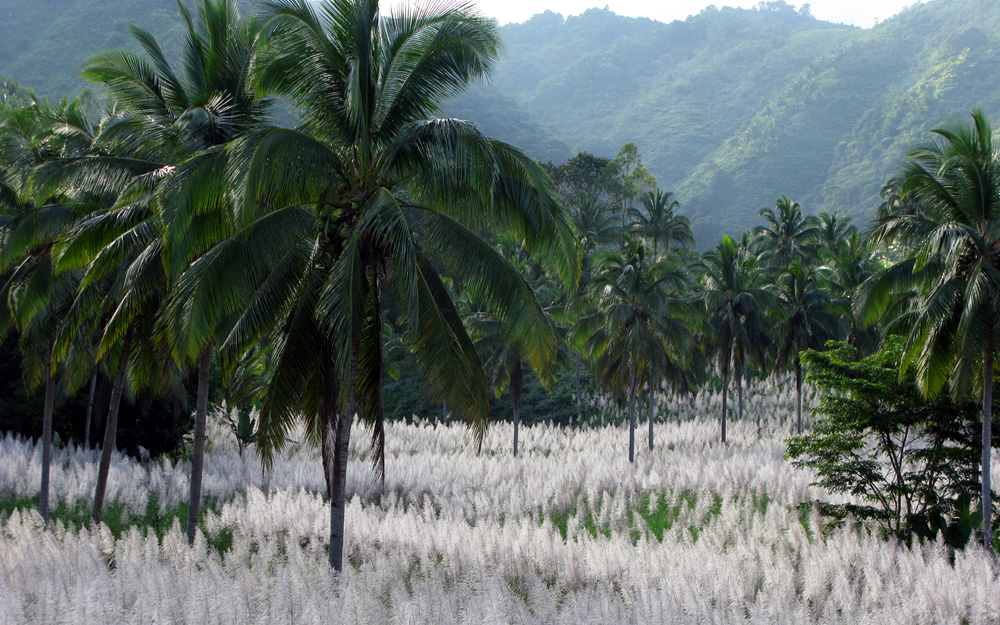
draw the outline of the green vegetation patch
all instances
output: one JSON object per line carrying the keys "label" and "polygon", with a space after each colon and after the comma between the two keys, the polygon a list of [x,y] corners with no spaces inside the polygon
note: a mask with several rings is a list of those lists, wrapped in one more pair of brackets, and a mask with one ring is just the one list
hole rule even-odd
{"label": "green vegetation patch", "polygon": [[[188,506],[186,502],[162,509],[157,494],[151,493],[148,499],[143,514],[131,513],[125,504],[118,501],[110,501],[105,504],[102,519],[116,541],[133,528],[138,528],[144,536],[155,535],[160,543],[176,521],[183,528],[187,523]],[[56,501],[50,513],[50,522],[59,521],[69,528],[78,530],[91,526],[91,507],[85,500],[78,500],[71,504],[61,499]],[[233,529],[226,527],[212,534],[204,526],[207,512],[217,513],[218,499],[206,498],[202,503],[199,513],[199,525],[210,548],[224,556],[233,546]],[[39,506],[39,496],[25,497],[3,493],[0,497],[0,523],[6,520],[16,511],[23,513],[37,510]]]}

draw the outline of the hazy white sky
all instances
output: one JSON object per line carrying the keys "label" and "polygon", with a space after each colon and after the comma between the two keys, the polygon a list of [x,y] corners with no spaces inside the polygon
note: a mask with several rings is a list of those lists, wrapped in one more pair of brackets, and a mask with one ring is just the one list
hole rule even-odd
{"label": "hazy white sky", "polygon": [[[759,0],[654,0],[473,0],[483,13],[504,23],[525,21],[533,15],[548,9],[566,16],[579,14],[589,8],[607,6],[614,12],[622,15],[647,17],[666,22],[696,14],[709,5],[751,7],[756,6]],[[810,0],[812,15],[824,20],[853,24],[864,27],[872,26],[875,22],[887,19],[907,6],[917,3],[920,0]],[[798,8],[807,0],[786,0]],[[422,0],[394,0],[394,3],[418,3]]]}

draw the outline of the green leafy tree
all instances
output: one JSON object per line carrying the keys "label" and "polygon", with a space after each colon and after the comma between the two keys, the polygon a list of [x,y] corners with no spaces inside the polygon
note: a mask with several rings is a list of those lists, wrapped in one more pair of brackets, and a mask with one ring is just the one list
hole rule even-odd
{"label": "green leafy tree", "polygon": [[881,330],[878,324],[864,324],[855,312],[862,284],[883,267],[878,254],[860,232],[851,228],[835,248],[831,248],[827,262],[829,271],[826,277],[833,301],[839,314],[843,317],[847,325],[846,342],[859,349],[862,355],[872,354],[877,348],[881,337]]}
{"label": "green leafy tree", "polygon": [[260,3],[269,47],[260,75],[262,89],[290,98],[304,115],[299,129],[267,127],[236,141],[227,152],[238,196],[234,215],[235,233],[203,254],[181,276],[180,287],[189,291],[193,319],[211,329],[233,310],[241,309],[219,349],[226,368],[262,340],[273,362],[273,376],[262,401],[255,444],[268,465],[294,420],[304,419],[313,438],[320,441],[331,512],[329,562],[336,570],[342,569],[347,455],[352,425],[356,416],[372,429],[375,467],[384,470],[383,382],[386,363],[382,331],[389,315],[397,321],[435,400],[468,417],[481,436],[489,414],[489,387],[482,364],[437,269],[445,266],[457,281],[475,287],[495,316],[510,326],[510,335],[527,348],[523,356],[534,368],[553,358],[558,340],[529,286],[515,268],[476,233],[483,229],[503,229],[521,241],[528,253],[551,262],[565,281],[574,284],[579,272],[578,246],[568,219],[554,201],[549,177],[522,151],[482,135],[471,122],[432,118],[437,105],[494,70],[499,46],[496,24],[456,4],[383,13],[375,0],[270,0]]}
{"label": "green leafy tree", "polygon": [[836,212],[822,212],[816,218],[814,222],[817,232],[816,237],[823,252],[829,253],[839,249],[843,242],[856,230],[851,223],[851,218],[843,216]]}
{"label": "green leafy tree", "polygon": [[[975,394],[982,400],[982,439],[981,498],[983,510],[992,510],[990,480],[994,370],[1000,346],[1000,148],[994,139],[991,124],[981,110],[973,111],[971,125],[956,125],[933,130],[936,139],[910,153],[898,182],[899,194],[913,210],[884,210],[872,235],[876,244],[885,247],[896,244],[903,258],[866,281],[860,307],[864,322],[873,322],[891,308],[899,294],[908,295],[908,308],[896,314],[898,327],[907,327],[908,337],[902,360],[904,371],[915,365],[917,381],[924,393],[933,398],[948,384],[955,399]],[[992,545],[992,519],[988,514],[983,520],[985,545]]]}
{"label": "green leafy tree", "polygon": [[621,217],[621,233],[623,246],[627,245],[627,239],[629,228],[627,220],[636,198],[645,190],[656,185],[656,179],[643,164],[636,143],[628,142],[622,146],[615,158],[608,162],[608,185],[612,201]]}
{"label": "green leafy tree", "polygon": [[[825,352],[807,350],[802,357],[810,367],[808,379],[824,393],[813,432],[789,439],[786,457],[798,466],[814,470],[818,476],[817,484],[832,493],[843,493],[859,499],[860,503],[820,503],[821,512],[839,518],[852,517],[879,522],[884,531],[908,540],[913,533],[933,539],[932,527],[939,528],[954,547],[963,547],[973,529],[968,509],[969,499],[979,486],[976,406],[974,402],[957,402],[946,396],[928,399],[921,393],[912,370],[900,375],[900,365],[905,346],[903,338],[891,337],[876,354],[859,359],[857,349],[841,342]],[[953,524],[964,519],[968,522],[965,533],[952,531]]]}

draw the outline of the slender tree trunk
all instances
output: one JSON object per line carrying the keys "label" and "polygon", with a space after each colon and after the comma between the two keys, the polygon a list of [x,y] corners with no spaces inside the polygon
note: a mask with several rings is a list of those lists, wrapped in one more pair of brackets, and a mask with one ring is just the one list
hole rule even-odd
{"label": "slender tree trunk", "polygon": [[984,543],[987,549],[992,551],[992,526],[991,475],[991,440],[993,389],[993,378],[994,356],[992,343],[988,341],[984,356],[983,428],[982,433],[982,464],[981,473]]}
{"label": "slender tree trunk", "polygon": [[728,397],[728,385],[729,373],[728,366],[723,368],[723,383],[722,406],[721,433],[721,440],[724,445],[727,441],[727,419]]}
{"label": "slender tree trunk", "polygon": [[343,568],[344,536],[346,505],[346,481],[348,454],[350,435],[353,419],[353,414],[346,413],[339,416],[330,429],[332,436],[328,436],[324,443],[324,447],[332,447],[331,465],[332,469],[332,481],[328,486],[330,490],[330,539],[329,562],[331,567],[339,573]]}
{"label": "slender tree trunk", "polygon": [[578,412],[577,423],[582,423],[582,404],[581,389],[580,366],[580,357],[579,353],[575,353],[575,371],[576,393],[576,399]]}
{"label": "slender tree trunk", "polygon": [[442,414],[442,418],[444,422],[449,422],[449,412],[448,403],[446,399],[443,403]]}
{"label": "slender tree trunk", "polygon": [[634,463],[635,440],[636,420],[635,408],[637,389],[637,382],[636,375],[634,372],[630,389],[630,425],[629,448],[629,462]]}
{"label": "slender tree trunk", "polygon": [[208,404],[210,368],[211,364],[211,347],[205,347],[199,357],[195,423],[191,469],[189,503],[187,525],[187,537],[189,545],[193,545],[197,528],[201,498]]}
{"label": "slender tree trunk", "polygon": [[49,519],[50,472],[53,432],[53,424],[55,380],[52,370],[52,349],[51,344],[47,355],[45,375],[46,380],[44,400],[42,446],[41,488],[40,499],[40,512],[46,527]]}
{"label": "slender tree trunk", "polygon": [[96,368],[95,371],[92,375],[90,381],[88,395],[88,401],[85,416],[85,423],[84,444],[87,449],[89,449],[91,445],[91,438],[90,440],[92,418],[96,386],[97,375]]}
{"label": "slender tree trunk", "polygon": [[738,357],[735,364],[736,368],[735,375],[737,383],[738,401],[738,420],[742,421],[744,414],[744,403],[743,384],[744,366],[742,357]]}
{"label": "slender tree trunk", "polygon": [[133,330],[129,329],[124,340],[113,386],[109,408],[105,424],[105,429],[92,513],[92,520],[96,523],[100,523],[111,460],[116,445],[117,423],[122,394],[124,389],[127,366],[133,334]]}
{"label": "slender tree trunk", "polygon": [[652,385],[650,384],[648,404],[648,425],[649,429],[648,436],[649,449],[651,452],[654,448],[654,390]]}
{"label": "slender tree trunk", "polygon": [[800,358],[797,354],[795,358],[796,382],[796,404],[797,426],[797,433],[801,435],[802,429],[802,368]]}
{"label": "slender tree trunk", "polygon": [[513,407],[514,434],[513,443],[513,453],[514,457],[518,457],[519,445],[520,405],[523,382],[523,373],[521,361],[517,359],[511,373],[510,389]]}
{"label": "slender tree trunk", "polygon": [[356,403],[356,386],[359,354],[360,347],[357,343],[358,339],[352,339],[347,408],[343,413],[338,414],[339,390],[336,367],[332,357],[332,350],[326,349],[325,366],[325,378],[323,402],[323,456],[328,492],[330,499],[330,533],[329,564],[337,572],[342,571],[343,567],[345,515],[346,511],[346,480],[350,435]]}

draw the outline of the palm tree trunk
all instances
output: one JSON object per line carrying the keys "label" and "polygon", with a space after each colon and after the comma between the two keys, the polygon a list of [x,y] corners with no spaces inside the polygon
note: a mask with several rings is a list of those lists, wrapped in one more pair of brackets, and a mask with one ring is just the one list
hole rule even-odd
{"label": "palm tree trunk", "polygon": [[582,403],[581,390],[580,367],[580,357],[579,353],[575,353],[575,371],[576,393],[576,399],[578,412],[577,423],[582,423]]}
{"label": "palm tree trunk", "polygon": [[92,516],[94,523],[100,523],[111,459],[116,445],[117,423],[122,394],[124,389],[125,379],[133,332],[130,327],[125,337],[119,359],[118,368],[113,385],[108,414],[105,423],[105,431],[93,505]]}
{"label": "palm tree trunk", "polygon": [[722,373],[723,378],[722,401],[721,437],[722,444],[726,444],[727,438],[727,419],[728,397],[728,381],[729,375],[728,366],[725,366]]}
{"label": "palm tree trunk", "polygon": [[652,451],[654,447],[654,428],[653,424],[654,412],[654,397],[653,386],[650,384],[648,403],[648,425],[649,429],[648,436],[649,450]]}
{"label": "palm tree trunk", "polygon": [[53,431],[53,424],[55,380],[52,370],[51,360],[52,356],[52,348],[50,345],[46,363],[46,380],[44,400],[42,446],[41,488],[40,499],[40,512],[46,527],[49,519],[49,506],[50,472]]}
{"label": "palm tree trunk", "polygon": [[195,423],[191,468],[189,503],[187,525],[187,537],[189,545],[193,545],[197,528],[201,498],[205,441],[206,433],[211,357],[211,347],[205,347],[199,357]]}
{"label": "palm tree trunk", "polygon": [[356,393],[353,387],[356,385],[359,353],[360,347],[357,343],[357,339],[352,339],[347,409],[338,415],[339,388],[336,367],[332,357],[332,349],[326,348],[323,400],[323,461],[330,504],[330,545],[328,555],[329,565],[339,573],[343,568],[344,536],[346,505],[346,480],[350,435],[356,402]]}
{"label": "palm tree trunk", "polygon": [[[345,516],[346,510],[346,476],[350,433],[354,415],[346,413],[338,416],[334,405],[324,419],[324,441],[323,448],[324,464],[327,469],[327,485],[330,498],[330,537],[329,564],[335,571],[342,572],[343,564]],[[328,412],[325,406],[323,412]]]}
{"label": "palm tree trunk", "polygon": [[744,366],[742,358],[741,356],[736,359],[736,375],[738,398],[738,420],[742,421],[744,414],[744,403],[743,384]]}
{"label": "palm tree trunk", "polygon": [[797,426],[797,433],[801,435],[802,429],[802,368],[800,358],[797,354],[795,358],[796,382],[796,404]]}
{"label": "palm tree trunk", "polygon": [[992,420],[993,382],[994,352],[991,346],[988,342],[984,357],[983,427],[982,432],[982,463],[981,474],[984,544],[988,550],[992,552],[992,529],[991,525],[992,517],[991,484],[991,446],[992,436],[991,432]]}
{"label": "palm tree trunk", "polygon": [[517,360],[511,372],[510,387],[513,409],[514,432],[513,445],[513,453],[514,457],[518,457],[519,445],[520,405],[523,382],[523,372],[520,360]]}
{"label": "palm tree trunk", "polygon": [[634,372],[630,389],[630,427],[629,450],[629,462],[634,463],[635,440],[636,420],[635,409],[637,385],[636,375]]}
{"label": "palm tree trunk", "polygon": [[95,370],[91,377],[88,394],[88,401],[85,416],[85,424],[84,443],[85,447],[89,449],[91,444],[90,440],[91,426],[94,402],[97,376],[96,367]]}

